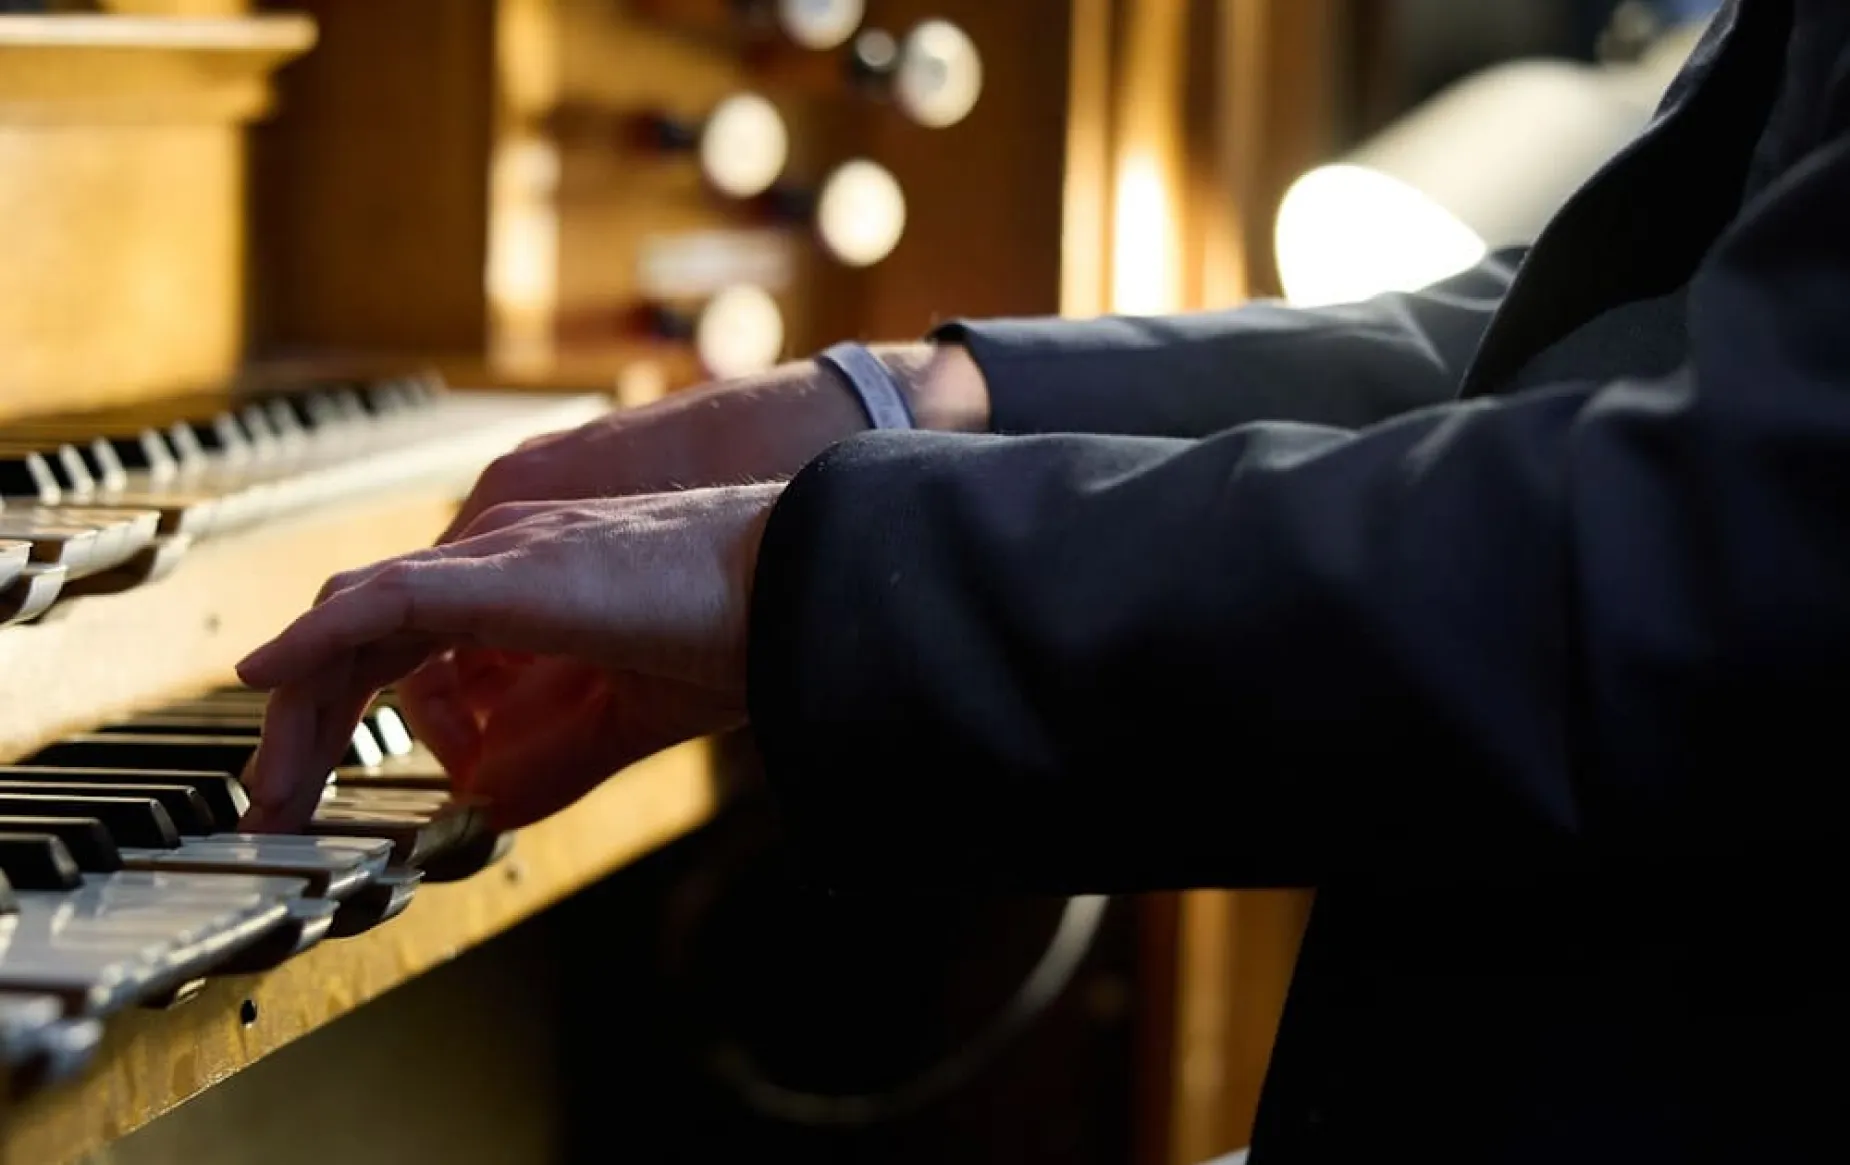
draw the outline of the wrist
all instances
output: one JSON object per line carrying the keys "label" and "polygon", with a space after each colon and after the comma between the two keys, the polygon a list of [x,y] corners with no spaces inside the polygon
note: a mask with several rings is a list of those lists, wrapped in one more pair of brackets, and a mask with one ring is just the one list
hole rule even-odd
{"label": "wrist", "polygon": [[906,399],[918,428],[954,432],[986,432],[990,424],[989,398],[983,373],[965,346],[949,342],[922,343],[872,346],[872,350],[893,375]]}

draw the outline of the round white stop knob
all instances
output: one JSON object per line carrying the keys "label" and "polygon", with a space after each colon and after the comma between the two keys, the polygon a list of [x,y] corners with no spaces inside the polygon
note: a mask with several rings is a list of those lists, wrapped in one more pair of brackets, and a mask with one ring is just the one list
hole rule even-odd
{"label": "round white stop knob", "polygon": [[785,35],[798,46],[812,50],[827,50],[835,48],[846,42],[861,24],[865,9],[864,0],[778,0],[778,22]]}
{"label": "round white stop knob", "polygon": [[885,258],[897,244],[904,231],[906,212],[904,196],[897,180],[885,168],[863,158],[843,163],[824,182],[817,205],[816,225],[823,244],[834,257],[852,267],[868,266]]}
{"label": "round white stop knob", "polygon": [[959,27],[945,20],[935,19],[918,24],[905,38],[893,84],[894,98],[909,119],[932,128],[943,128],[962,120],[973,109],[982,88],[982,61],[973,40]]}
{"label": "round white stop knob", "polygon": [[780,360],[785,340],[782,312],[771,295],[754,285],[735,285],[718,292],[705,306],[699,316],[694,339],[695,349],[707,373],[716,378],[730,378],[768,370]]}
{"label": "round white stop knob", "polygon": [[699,142],[700,167],[710,184],[721,193],[736,198],[750,198],[763,192],[774,183],[783,170],[788,154],[788,135],[783,118],[771,102],[754,93],[738,93],[724,99],[711,112],[704,125]]}

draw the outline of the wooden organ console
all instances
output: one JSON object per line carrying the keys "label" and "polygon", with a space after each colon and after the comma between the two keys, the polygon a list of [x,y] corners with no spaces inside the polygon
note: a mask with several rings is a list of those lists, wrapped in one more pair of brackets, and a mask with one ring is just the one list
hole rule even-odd
{"label": "wooden organ console", "polygon": [[[1184,206],[1207,174],[1259,198],[1286,175],[1277,145],[1231,142],[1229,124],[1302,91],[1243,79],[1225,117],[1191,121],[1179,80],[1204,54],[1248,64],[1269,43],[1310,44],[1324,3],[1194,6],[1127,0],[763,0],[282,0],[101,0],[0,5],[0,796],[0,1165],[85,1161],[192,1099],[238,1086],[244,1069],[708,826],[752,782],[733,741],[697,741],[627,770],[571,810],[508,839],[487,834],[383,696],[362,726],[305,836],[256,839],[235,832],[261,705],[231,684],[231,662],[305,606],[328,574],[428,542],[485,463],[519,442],[717,375],[747,373],[845,336],[908,337],[942,316],[1105,311],[1134,299],[1123,174],[1153,161],[1176,228],[1210,252],[1244,257],[1252,224]],[[1252,993],[1261,1047],[1289,965],[1290,909],[1260,927],[1283,956],[1231,951],[1258,916],[1185,900],[1122,913],[1081,1008],[1115,1033],[1135,1020],[1139,1053],[1086,1078],[1122,1101],[1106,1144],[1061,1160],[1181,1161],[1238,1144],[1237,1122],[1204,1114],[1251,1102],[1224,1044],[1249,1025],[1200,1010],[1230,972]],[[1246,289],[1178,262],[1163,276],[1174,307]],[[1178,1067],[1207,1053],[1221,1069],[1204,1090]],[[1205,170],[1177,161],[1206,137]],[[1135,978],[1137,1005],[1103,1004]],[[1189,42],[1190,19],[1221,38]]]}

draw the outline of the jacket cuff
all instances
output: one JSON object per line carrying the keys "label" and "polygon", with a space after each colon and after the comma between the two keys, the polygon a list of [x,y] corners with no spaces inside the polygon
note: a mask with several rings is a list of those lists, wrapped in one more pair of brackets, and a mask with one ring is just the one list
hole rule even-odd
{"label": "jacket cuff", "polygon": [[852,736],[866,731],[870,710],[881,701],[862,672],[875,669],[867,652],[856,651],[856,642],[865,638],[860,604],[879,597],[854,594],[867,574],[841,566],[880,509],[877,505],[844,505],[841,479],[849,473],[856,436],[825,450],[791,480],[774,506],[760,543],[749,608],[747,698],[750,721],[774,800],[806,873],[826,890],[860,889],[883,883],[882,840],[893,832],[883,826],[897,797],[880,782],[877,755],[854,764]]}
{"label": "jacket cuff", "polygon": [[[983,373],[989,395],[992,433],[1015,435],[1063,433],[1193,438],[1248,419],[1252,406],[1272,407],[1272,400],[1233,388],[1238,366],[1227,358],[1228,316],[1200,313],[1163,319],[1111,316],[1085,320],[1047,317],[948,322],[928,334],[934,342],[963,344]],[[1248,307],[1243,313],[1253,331],[1270,318],[1265,310]]]}
{"label": "jacket cuff", "polygon": [[1026,434],[1065,431],[1109,431],[1124,424],[1122,395],[1107,388],[1095,362],[1113,356],[1100,334],[1110,328],[1109,323],[1049,317],[951,321],[932,330],[927,337],[934,342],[959,344],[969,351],[985,378],[991,410],[991,431],[1003,434]]}

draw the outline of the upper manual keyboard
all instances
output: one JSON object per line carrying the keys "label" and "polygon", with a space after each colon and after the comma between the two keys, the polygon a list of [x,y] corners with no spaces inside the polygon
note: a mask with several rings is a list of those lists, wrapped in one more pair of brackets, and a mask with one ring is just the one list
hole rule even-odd
{"label": "upper manual keyboard", "polygon": [[607,399],[593,394],[571,396],[450,391],[434,376],[319,383],[250,393],[173,398],[102,412],[19,420],[0,425],[0,626],[36,618],[60,598],[117,591],[157,580],[178,567],[190,545],[319,507],[409,487],[464,491],[485,463],[528,437],[581,423],[606,411]]}

